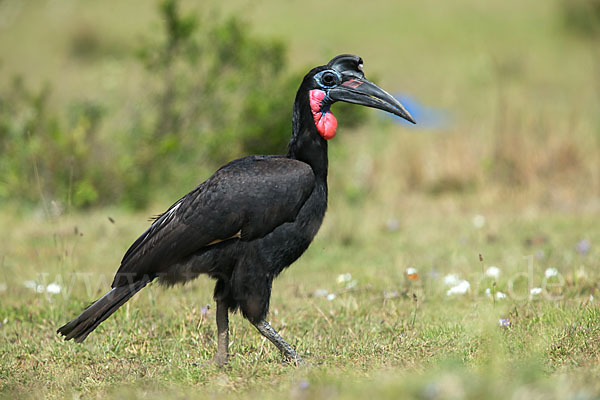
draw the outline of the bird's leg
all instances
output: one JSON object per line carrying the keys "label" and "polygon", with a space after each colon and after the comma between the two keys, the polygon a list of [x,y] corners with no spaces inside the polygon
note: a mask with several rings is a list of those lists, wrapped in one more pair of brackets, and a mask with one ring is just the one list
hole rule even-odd
{"label": "bird's leg", "polygon": [[217,338],[218,347],[217,352],[213,359],[214,362],[220,367],[224,366],[228,361],[229,354],[228,347],[229,341],[228,318],[228,307],[225,301],[217,298],[216,305]]}
{"label": "bird's leg", "polygon": [[267,321],[263,320],[257,323],[253,323],[260,333],[272,342],[284,355],[289,361],[294,363],[298,365],[300,364],[304,364],[304,362],[300,356],[296,352],[271,326]]}

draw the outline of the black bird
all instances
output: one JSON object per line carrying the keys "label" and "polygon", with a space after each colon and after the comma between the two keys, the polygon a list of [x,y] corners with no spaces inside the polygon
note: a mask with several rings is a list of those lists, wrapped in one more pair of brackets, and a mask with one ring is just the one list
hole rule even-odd
{"label": "black bird", "polygon": [[238,310],[293,363],[302,361],[295,351],[266,321],[273,279],[302,255],[308,247],[319,229],[327,208],[327,180],[328,164],[327,141],[336,135],[337,122],[329,107],[338,100],[384,110],[414,123],[412,117],[396,99],[364,77],[362,58],[352,55],[338,55],[326,65],[314,68],[305,76],[296,96],[293,108],[292,134],[287,155],[249,156],[225,164],[207,180],[179,200],[155,220],[151,225],[130,247],[122,260],[109,292],[86,308],[79,316],[57,330],[68,340],[83,341],[94,329],[147,284],[156,279],[169,285],[185,282],[205,273],[216,280],[215,292],[218,347],[215,360],[219,366],[228,360],[228,312]]}

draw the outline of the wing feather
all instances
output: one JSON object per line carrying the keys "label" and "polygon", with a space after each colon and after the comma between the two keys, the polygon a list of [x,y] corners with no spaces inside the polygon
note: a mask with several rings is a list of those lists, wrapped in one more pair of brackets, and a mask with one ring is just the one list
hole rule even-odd
{"label": "wing feather", "polygon": [[172,205],[167,211],[159,216],[152,224],[130,247],[124,256],[112,286],[121,286],[141,279],[146,275],[150,277],[166,272],[170,266],[208,245],[239,235],[240,240],[248,241],[263,237],[280,225],[294,220],[306,200],[311,194],[315,184],[314,174],[308,164],[282,157],[270,156],[251,156],[231,162],[220,169],[206,181]]}

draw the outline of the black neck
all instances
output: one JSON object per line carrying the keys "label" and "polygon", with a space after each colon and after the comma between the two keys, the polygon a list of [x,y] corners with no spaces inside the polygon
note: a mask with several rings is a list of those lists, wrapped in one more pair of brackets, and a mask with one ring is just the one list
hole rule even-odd
{"label": "black neck", "polygon": [[302,85],[298,92],[294,103],[292,123],[293,130],[291,139],[288,146],[288,157],[294,159],[307,163],[311,166],[315,175],[318,179],[326,181],[328,169],[328,164],[327,141],[321,137],[316,128],[310,107],[307,90],[303,89]]}

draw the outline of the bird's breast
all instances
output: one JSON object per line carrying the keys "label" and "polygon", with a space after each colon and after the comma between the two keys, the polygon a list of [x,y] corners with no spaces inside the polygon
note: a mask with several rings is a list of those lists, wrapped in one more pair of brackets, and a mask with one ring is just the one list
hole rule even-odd
{"label": "bird's breast", "polygon": [[258,241],[259,249],[259,253],[264,262],[272,266],[273,272],[276,275],[299,258],[307,249],[320,229],[327,207],[327,190],[326,185],[317,185],[308,199],[300,210],[295,220],[281,225],[263,238]]}

